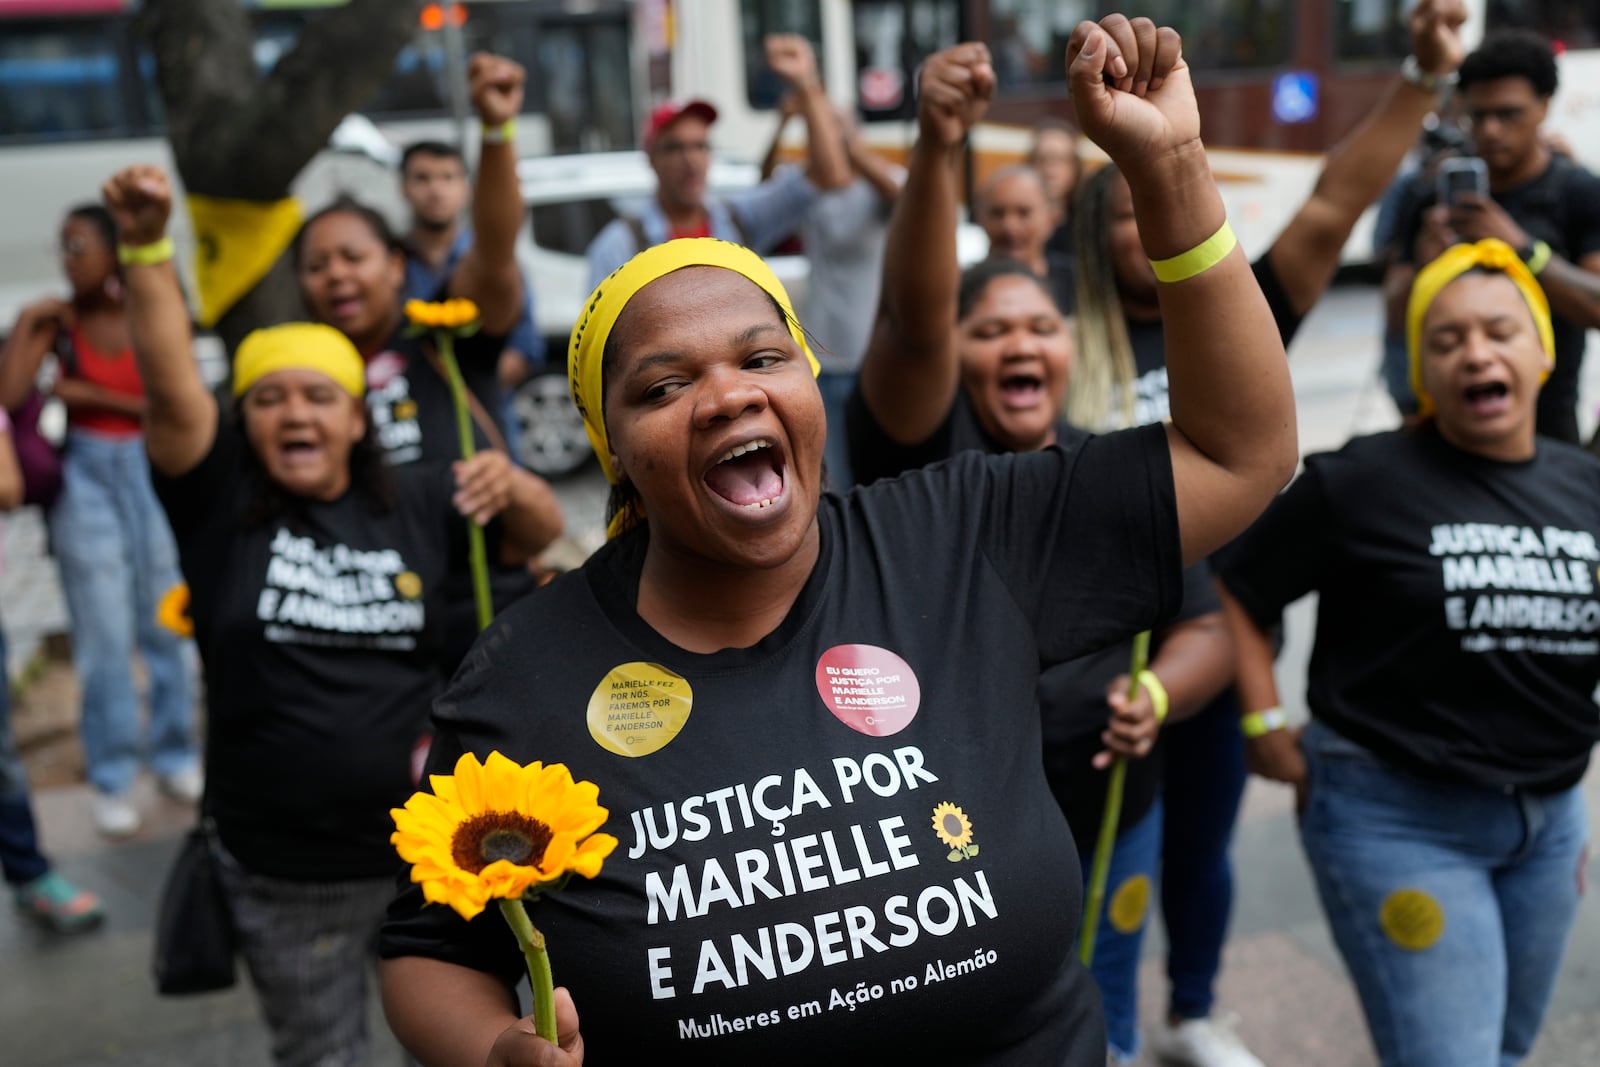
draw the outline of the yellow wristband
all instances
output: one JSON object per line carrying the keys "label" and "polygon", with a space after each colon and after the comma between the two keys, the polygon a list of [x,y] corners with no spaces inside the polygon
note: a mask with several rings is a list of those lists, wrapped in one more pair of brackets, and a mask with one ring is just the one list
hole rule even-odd
{"label": "yellow wristband", "polygon": [[497,126],[483,126],[481,132],[481,143],[486,144],[507,144],[513,142],[516,130],[516,120],[512,118]]}
{"label": "yellow wristband", "polygon": [[1224,220],[1223,224],[1213,235],[1189,250],[1168,259],[1150,261],[1157,279],[1164,283],[1176,283],[1198,276],[1224,260],[1237,245],[1237,239],[1228,222]]}
{"label": "yellow wristband", "polygon": [[1551,248],[1545,241],[1534,241],[1532,250],[1525,262],[1530,273],[1537,277],[1546,267],[1554,254]]}
{"label": "yellow wristband", "polygon": [[157,265],[171,260],[175,254],[174,242],[170,236],[165,236],[156,241],[145,245],[134,246],[119,244],[117,248],[118,262],[124,265]]}
{"label": "yellow wristband", "polygon": [[1136,676],[1136,682],[1149,694],[1155,713],[1157,724],[1163,723],[1167,716],[1170,704],[1169,696],[1162,682],[1152,671],[1147,669],[1139,672]]}
{"label": "yellow wristband", "polygon": [[1288,724],[1287,715],[1280,706],[1245,714],[1240,720],[1240,728],[1245,738],[1253,740],[1272,732],[1286,728]]}

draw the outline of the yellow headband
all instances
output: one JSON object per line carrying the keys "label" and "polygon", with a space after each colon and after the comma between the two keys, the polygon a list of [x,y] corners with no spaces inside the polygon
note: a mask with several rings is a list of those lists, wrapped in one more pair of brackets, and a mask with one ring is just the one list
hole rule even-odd
{"label": "yellow headband", "polygon": [[[1433,414],[1433,402],[1422,383],[1421,350],[1422,328],[1427,311],[1444,288],[1468,271],[1479,269],[1501,273],[1515,284],[1532,314],[1543,349],[1553,363],[1555,356],[1554,336],[1548,301],[1537,280],[1514,250],[1504,242],[1496,239],[1485,239],[1472,244],[1459,244],[1451,247],[1421,270],[1413,281],[1407,309],[1406,330],[1411,385],[1418,402],[1420,415]],[[1548,366],[1541,377],[1541,384],[1550,374]]]}
{"label": "yellow headband", "polygon": [[602,361],[607,339],[628,302],[649,283],[675,271],[694,266],[720,267],[739,274],[756,284],[778,303],[791,335],[805,354],[815,376],[821,369],[804,336],[783,285],[759,256],[745,247],[713,238],[689,238],[669,241],[640,252],[601,282],[587,300],[569,342],[569,386],[575,403],[584,420],[589,440],[610,483],[615,484],[620,480],[611,462],[611,452],[603,411]]}
{"label": "yellow headband", "polygon": [[365,364],[355,346],[342,332],[331,326],[318,323],[295,322],[255,330],[245,337],[236,350],[234,361],[233,396],[240,397],[265,375],[285,369],[303,369],[325,374],[352,397],[362,398],[365,387]]}

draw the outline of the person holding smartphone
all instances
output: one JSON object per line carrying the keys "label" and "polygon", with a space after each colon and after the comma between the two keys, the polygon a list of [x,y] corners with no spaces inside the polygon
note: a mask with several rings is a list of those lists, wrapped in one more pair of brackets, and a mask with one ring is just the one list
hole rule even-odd
{"label": "person holding smartphone", "polygon": [[1540,132],[1559,78],[1549,42],[1530,30],[1504,30],[1489,34],[1460,67],[1458,89],[1469,122],[1474,160],[1449,161],[1435,182],[1413,185],[1411,204],[1402,214],[1398,257],[1385,284],[1391,325],[1399,326],[1415,270],[1453,244],[1496,237],[1516,250],[1549,297],[1555,332],[1555,368],[1537,403],[1538,433],[1575,443],[1580,438],[1576,410],[1586,329],[1600,327],[1600,178],[1554,150]]}

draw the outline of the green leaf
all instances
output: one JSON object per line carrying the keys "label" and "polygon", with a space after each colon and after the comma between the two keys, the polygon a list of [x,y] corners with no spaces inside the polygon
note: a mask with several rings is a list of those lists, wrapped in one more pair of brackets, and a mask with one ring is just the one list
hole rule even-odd
{"label": "green leaf", "polygon": [[966,851],[968,858],[973,858],[977,856],[979,852],[979,847],[975,845],[972,845],[967,847]]}
{"label": "green leaf", "polygon": [[957,862],[963,859],[963,855],[961,849],[953,849],[947,856],[948,861]]}

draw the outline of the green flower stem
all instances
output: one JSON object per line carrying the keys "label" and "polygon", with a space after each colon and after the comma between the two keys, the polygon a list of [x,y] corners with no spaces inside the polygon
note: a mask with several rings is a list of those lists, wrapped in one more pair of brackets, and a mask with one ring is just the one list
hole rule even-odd
{"label": "green flower stem", "polygon": [[[448,328],[437,328],[434,333],[441,362],[445,369],[454,405],[462,459],[471,459],[476,451],[473,438],[471,417],[466,399],[466,388],[453,351],[454,334]],[[483,529],[472,517],[468,515],[469,560],[480,631],[488,628],[493,616],[492,602],[490,592],[485,541]]]}
{"label": "green flower stem", "polygon": [[[1126,760],[1119,756],[1114,759],[1108,782],[1106,799],[1092,863],[1084,917],[1080,932],[1079,960],[1087,967],[1092,963],[1111,859],[1121,814],[1126,772]],[[1150,637],[1149,630],[1135,635],[1130,666],[1129,700],[1135,700],[1138,695],[1138,674],[1147,667]]]}
{"label": "green flower stem", "polygon": [[521,899],[507,899],[499,902],[502,913],[515,934],[526,960],[533,994],[533,1011],[537,1035],[553,1043],[558,1043],[553,992],[553,979],[544,936],[532,925]]}

